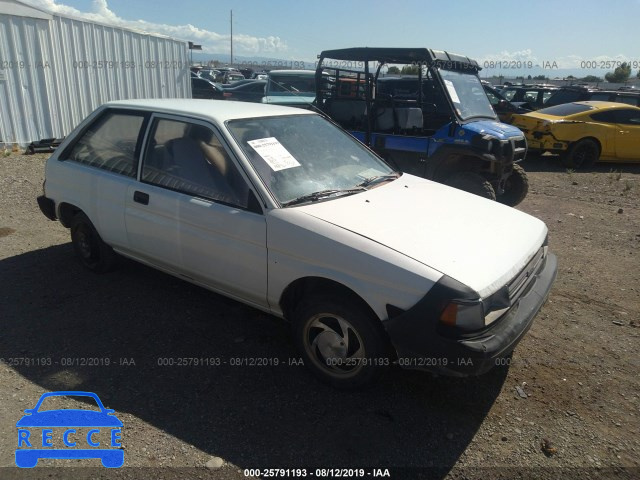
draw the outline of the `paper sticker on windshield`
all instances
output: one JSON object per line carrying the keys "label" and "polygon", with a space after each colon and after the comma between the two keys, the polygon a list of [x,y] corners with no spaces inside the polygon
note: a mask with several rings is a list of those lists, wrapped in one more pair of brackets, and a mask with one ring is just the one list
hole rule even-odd
{"label": "paper sticker on windshield", "polygon": [[454,86],[452,81],[445,79],[444,82],[448,92],[451,98],[452,102],[457,103],[461,103]]}
{"label": "paper sticker on windshield", "polygon": [[364,180],[382,175],[384,175],[384,172],[382,172],[374,168],[370,168],[365,170],[358,173],[357,175],[358,177],[363,179]]}
{"label": "paper sticker on windshield", "polygon": [[300,166],[300,164],[286,149],[275,137],[269,137],[260,139],[252,140],[247,142],[265,161],[274,171],[278,171],[294,167]]}

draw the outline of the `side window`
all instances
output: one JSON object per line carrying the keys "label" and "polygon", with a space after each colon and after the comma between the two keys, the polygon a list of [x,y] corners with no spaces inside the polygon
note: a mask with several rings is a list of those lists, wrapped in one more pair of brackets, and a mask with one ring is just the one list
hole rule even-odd
{"label": "side window", "polygon": [[619,119],[618,114],[620,112],[613,110],[598,112],[590,116],[592,119],[598,122],[607,123],[617,123]]}
{"label": "side window", "polygon": [[612,94],[605,92],[594,92],[589,99],[589,100],[596,101],[609,101],[610,99],[610,95]]}
{"label": "side window", "polygon": [[203,125],[168,119],[157,119],[152,126],[149,143],[143,160],[142,181],[187,194],[241,207],[248,207],[248,187],[214,131]]}
{"label": "side window", "polygon": [[632,109],[626,110],[618,110],[618,123],[628,125],[640,126],[640,111],[636,110],[630,110]]}
{"label": "side window", "polygon": [[512,100],[517,92],[515,89],[506,89],[501,92],[504,98],[509,101],[513,101]]}
{"label": "side window", "polygon": [[90,126],[73,146],[71,150],[64,160],[72,161],[132,177],[136,177],[137,169],[136,148],[140,134],[141,127],[145,118],[143,114],[116,112],[107,112],[102,115]]}
{"label": "side window", "polygon": [[542,98],[543,103],[546,103],[549,98],[553,95],[554,91],[555,90],[550,90],[552,91],[544,91],[543,94],[543,100]]}
{"label": "side window", "polygon": [[538,95],[538,91],[534,90],[530,91],[526,91],[524,94],[523,99],[524,102],[531,102],[535,103],[537,101]]}
{"label": "side window", "polygon": [[499,98],[490,91],[489,90],[485,90],[485,92],[491,104],[495,106],[496,105],[499,103]]}

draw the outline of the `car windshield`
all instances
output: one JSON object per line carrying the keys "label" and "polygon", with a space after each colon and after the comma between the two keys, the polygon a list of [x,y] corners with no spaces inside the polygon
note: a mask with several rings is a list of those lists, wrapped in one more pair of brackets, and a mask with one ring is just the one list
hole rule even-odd
{"label": "car windshield", "polygon": [[315,74],[297,75],[292,74],[282,75],[278,75],[274,74],[269,77],[269,94],[284,94],[297,95],[302,93],[306,93],[310,95],[315,95]]}
{"label": "car windshield", "polygon": [[478,77],[473,74],[447,70],[439,68],[438,71],[444,83],[445,89],[455,108],[458,115],[463,121],[469,119],[478,117],[495,119],[496,115],[490,103],[482,85]]}
{"label": "car windshield", "polygon": [[[318,115],[293,115],[285,116],[245,119],[228,121],[228,128],[266,186],[281,204],[285,205],[307,195],[324,194],[322,198],[333,198],[345,194],[355,193],[378,179],[395,179],[394,171],[384,162],[352,137]],[[310,202],[320,198],[309,198]]]}
{"label": "car windshield", "polygon": [[584,112],[593,109],[593,106],[577,103],[569,103],[550,107],[538,110],[538,113],[542,114],[555,116],[562,117]]}

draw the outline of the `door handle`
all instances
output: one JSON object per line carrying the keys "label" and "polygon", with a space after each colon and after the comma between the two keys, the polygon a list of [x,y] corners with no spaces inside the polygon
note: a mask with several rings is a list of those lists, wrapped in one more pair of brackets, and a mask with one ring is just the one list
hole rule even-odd
{"label": "door handle", "polygon": [[628,131],[624,131],[620,130],[619,133],[624,134],[626,134],[630,132]]}
{"label": "door handle", "polygon": [[149,194],[138,191],[135,191],[133,197],[134,202],[136,202],[144,205],[148,205],[149,201]]}

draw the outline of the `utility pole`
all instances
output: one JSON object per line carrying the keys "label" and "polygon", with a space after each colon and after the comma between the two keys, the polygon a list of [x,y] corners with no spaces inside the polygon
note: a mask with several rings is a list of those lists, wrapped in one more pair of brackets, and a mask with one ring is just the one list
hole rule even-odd
{"label": "utility pole", "polygon": [[230,40],[231,52],[230,59],[230,63],[232,67],[233,65],[233,12],[231,9],[230,22],[230,33],[231,31]]}

